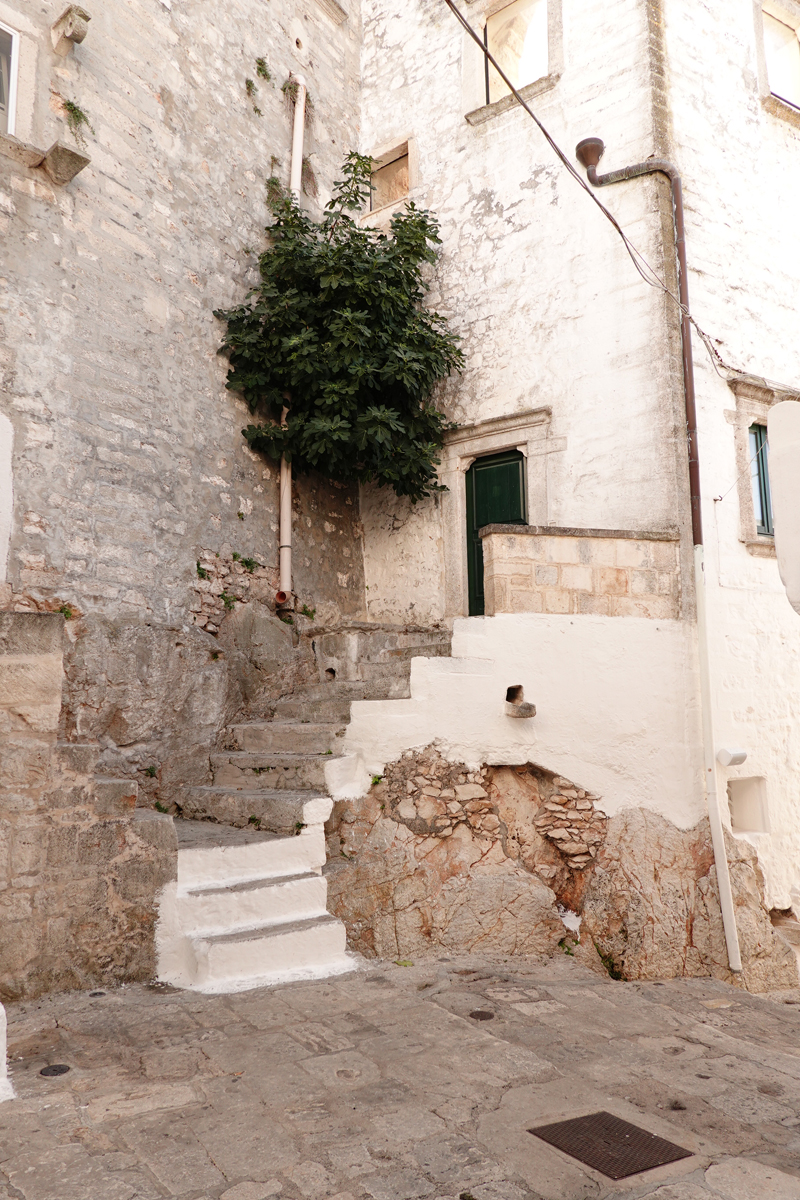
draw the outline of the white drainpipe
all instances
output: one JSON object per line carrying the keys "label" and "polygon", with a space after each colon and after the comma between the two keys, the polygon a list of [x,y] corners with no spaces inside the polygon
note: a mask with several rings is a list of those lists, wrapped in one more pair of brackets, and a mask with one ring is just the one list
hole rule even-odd
{"label": "white drainpipe", "polygon": [[[282,455],[280,479],[280,519],[279,542],[280,580],[278,599],[279,603],[285,603],[292,595],[292,472],[291,465]],[[304,142],[305,115],[307,88],[304,78],[300,76],[291,76],[297,87],[295,101],[290,178],[290,190],[298,201],[301,193]],[[284,407],[282,415],[282,424],[286,424],[288,409]]]}

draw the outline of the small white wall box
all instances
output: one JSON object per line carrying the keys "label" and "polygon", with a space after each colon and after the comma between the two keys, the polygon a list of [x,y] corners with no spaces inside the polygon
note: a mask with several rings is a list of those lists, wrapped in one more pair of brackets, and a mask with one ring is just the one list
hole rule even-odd
{"label": "small white wall box", "polygon": [[718,762],[724,767],[735,766],[743,764],[747,757],[747,751],[739,749],[726,749],[724,748],[719,750],[717,757]]}
{"label": "small white wall box", "polygon": [[734,833],[759,832],[770,833],[767,804],[765,777],[751,777],[742,779],[730,780],[728,784],[728,795],[732,829]]}

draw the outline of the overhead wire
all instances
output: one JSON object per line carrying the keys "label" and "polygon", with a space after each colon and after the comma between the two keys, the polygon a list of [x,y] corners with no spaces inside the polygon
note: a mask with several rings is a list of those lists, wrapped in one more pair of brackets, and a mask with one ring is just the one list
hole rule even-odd
{"label": "overhead wire", "polygon": [[559,160],[571,176],[591,199],[618,234],[637,272],[647,285],[661,291],[675,303],[683,315],[687,317],[704,345],[716,372],[722,378],[726,378],[724,372],[759,385],[789,394],[786,386],[759,376],[754,376],[735,367],[725,361],[717,349],[711,336],[705,331],[631,241],[615,216],[602,202],[557,143],[505,73],[483,40],[451,0],[443,0],[461,25],[499,75],[513,96],[534,122]]}

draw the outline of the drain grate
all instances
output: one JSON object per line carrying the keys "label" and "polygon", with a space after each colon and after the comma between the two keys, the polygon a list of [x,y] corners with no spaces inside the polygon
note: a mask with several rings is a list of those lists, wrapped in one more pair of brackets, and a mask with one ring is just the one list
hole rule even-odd
{"label": "drain grate", "polygon": [[530,1133],[612,1179],[617,1180],[692,1156],[691,1152],[607,1112],[600,1112],[531,1129]]}

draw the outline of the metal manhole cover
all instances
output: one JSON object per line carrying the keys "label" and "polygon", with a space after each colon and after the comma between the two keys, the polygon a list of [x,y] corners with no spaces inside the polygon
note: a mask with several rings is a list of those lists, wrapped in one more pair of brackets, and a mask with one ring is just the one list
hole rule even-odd
{"label": "metal manhole cover", "polygon": [[468,1015],[473,1019],[479,1021],[485,1021],[494,1019],[495,1013],[487,1010],[474,1010]]}
{"label": "metal manhole cover", "polygon": [[54,1064],[45,1067],[39,1071],[41,1076],[48,1077],[53,1077],[65,1074],[71,1069],[67,1064]]}
{"label": "metal manhole cover", "polygon": [[615,1116],[605,1111],[529,1129],[530,1133],[612,1179],[617,1180],[689,1157],[691,1152]]}

